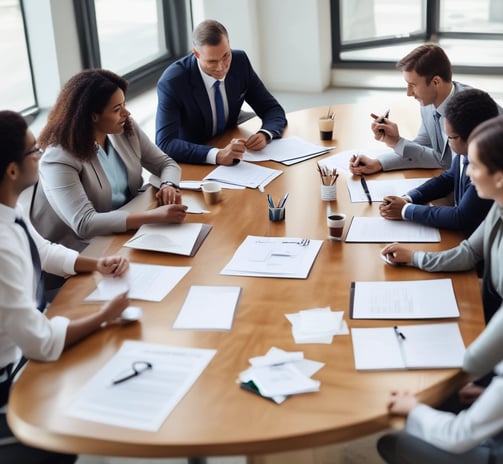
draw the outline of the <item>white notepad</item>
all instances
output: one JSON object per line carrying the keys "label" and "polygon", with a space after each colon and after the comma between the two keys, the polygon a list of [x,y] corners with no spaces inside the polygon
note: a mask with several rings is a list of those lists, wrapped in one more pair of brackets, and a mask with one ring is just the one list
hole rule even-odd
{"label": "white notepad", "polygon": [[437,324],[411,325],[402,325],[395,327],[373,328],[355,328],[351,330],[355,364],[357,370],[427,369],[442,368],[462,368],[465,349],[459,328],[458,323],[439,323]]}

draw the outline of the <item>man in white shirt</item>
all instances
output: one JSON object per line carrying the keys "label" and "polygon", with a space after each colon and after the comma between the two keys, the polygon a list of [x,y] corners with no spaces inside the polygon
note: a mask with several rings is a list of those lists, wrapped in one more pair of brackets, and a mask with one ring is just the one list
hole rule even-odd
{"label": "man in white shirt", "polygon": [[[21,192],[38,180],[38,163],[41,152],[23,117],[13,111],[0,111],[0,270],[0,370],[0,407],[6,407],[9,390],[22,355],[26,358],[41,361],[53,361],[58,359],[64,349],[86,337],[107,324],[116,320],[128,305],[128,297],[123,293],[102,306],[99,311],[71,321],[65,317],[58,316],[48,319],[43,313],[41,281],[40,274],[42,270],[67,276],[82,272],[98,272],[120,276],[128,270],[129,264],[127,259],[118,256],[104,257],[98,259],[83,257],[73,250],[48,242],[38,234],[17,202]],[[5,419],[5,411],[0,410],[0,460],[1,464],[20,463],[74,463],[77,456],[48,452],[32,448],[17,442],[10,432]]]}

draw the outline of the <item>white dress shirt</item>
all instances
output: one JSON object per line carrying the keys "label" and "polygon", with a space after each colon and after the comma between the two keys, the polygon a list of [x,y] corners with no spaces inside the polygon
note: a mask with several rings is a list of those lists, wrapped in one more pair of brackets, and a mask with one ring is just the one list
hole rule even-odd
{"label": "white dress shirt", "polygon": [[56,316],[49,320],[44,314],[37,310],[35,298],[36,284],[28,239],[22,227],[14,222],[17,217],[22,217],[26,223],[29,231],[39,250],[42,270],[64,276],[75,274],[74,265],[79,253],[62,246],[48,242],[37,233],[19,205],[14,209],[0,203],[0,364],[0,368],[18,360],[21,354],[30,359],[48,361],[57,360],[63,350],[69,318]]}

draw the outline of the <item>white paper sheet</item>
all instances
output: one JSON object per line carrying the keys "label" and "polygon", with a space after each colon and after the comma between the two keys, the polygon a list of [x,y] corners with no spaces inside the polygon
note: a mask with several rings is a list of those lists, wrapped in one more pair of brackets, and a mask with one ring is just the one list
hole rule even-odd
{"label": "white paper sheet", "polygon": [[217,181],[223,183],[238,185],[250,188],[264,187],[277,177],[282,174],[282,170],[273,169],[262,166],[242,161],[235,166],[226,166],[220,165],[208,174],[203,180],[208,180]]}
{"label": "white paper sheet", "polygon": [[232,326],[235,311],[241,291],[241,287],[229,286],[198,286],[191,286],[181,309],[174,323],[173,328],[180,329],[230,330]]}
{"label": "white paper sheet", "polygon": [[177,267],[173,266],[152,265],[137,263],[131,263],[130,268],[126,276],[122,278],[115,278],[108,276],[104,276],[92,293],[85,298],[85,301],[109,301],[117,295],[129,290],[129,298],[150,301],[161,301],[178,283],[189,271],[192,267],[186,266]]}
{"label": "white paper sheet", "polygon": [[297,278],[306,278],[322,245],[323,240],[310,240],[307,246],[300,246],[301,238],[248,236],[236,251],[231,259],[220,273],[224,275],[238,275],[270,277]]}
{"label": "white paper sheet", "polygon": [[459,317],[459,311],[452,284],[452,279],[446,279],[439,279],[412,281],[398,281],[356,282],[352,283],[352,298],[350,311],[353,319],[415,319]]}
{"label": "white paper sheet", "polygon": [[299,159],[305,160],[328,152],[333,148],[311,143],[297,136],[291,136],[272,140],[264,149],[257,151],[245,151],[243,160],[253,162],[257,162],[270,160],[280,162],[289,161]]}
{"label": "white paper sheet", "polygon": [[[365,328],[351,328],[355,364],[355,369],[361,370],[411,369],[456,368],[462,367],[465,348],[459,328],[458,323],[440,323],[436,324],[412,325],[402,325],[395,327]],[[397,331],[403,334],[403,339],[397,335]]]}
{"label": "white paper sheet", "polygon": [[438,229],[420,224],[404,221],[393,221],[378,217],[353,217],[347,234],[345,240],[347,242],[376,242],[380,243],[399,242],[440,242],[440,233]]}
{"label": "white paper sheet", "polygon": [[[392,195],[397,196],[401,196],[405,194],[409,191],[416,188],[426,182],[429,178],[400,179],[384,180],[370,180],[366,177],[366,181],[372,200],[378,202],[383,201],[384,196]],[[353,202],[367,202],[368,200],[361,184],[359,176],[352,176],[347,178],[347,185],[352,203]]]}
{"label": "white paper sheet", "polygon": [[[117,426],[150,431],[158,430],[166,418],[191,387],[215,355],[216,350],[208,349],[186,348],[152,344],[135,341],[125,341],[120,349],[108,363],[90,379],[78,393],[66,411],[66,415],[85,420]],[[137,361],[144,361],[152,364],[152,369],[148,369],[139,375],[114,386],[113,381],[132,372],[131,365]]]}

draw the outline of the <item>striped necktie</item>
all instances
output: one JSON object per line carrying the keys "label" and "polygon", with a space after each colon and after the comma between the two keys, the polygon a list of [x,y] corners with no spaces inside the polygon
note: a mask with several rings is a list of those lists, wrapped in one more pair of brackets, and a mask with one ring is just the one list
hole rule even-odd
{"label": "striped necktie", "polygon": [[217,130],[217,134],[223,131],[225,127],[225,117],[223,101],[220,89],[220,81],[216,80],[213,86],[215,93],[214,97],[215,99],[215,104],[217,124],[216,123]]}
{"label": "striped necktie", "polygon": [[32,263],[33,265],[35,277],[37,283],[36,294],[36,299],[37,307],[40,311],[44,311],[47,302],[45,296],[44,285],[42,275],[41,262],[39,253],[35,243],[33,239],[28,230],[27,226],[25,222],[22,218],[16,218],[14,222],[21,226],[27,237],[29,243]]}

